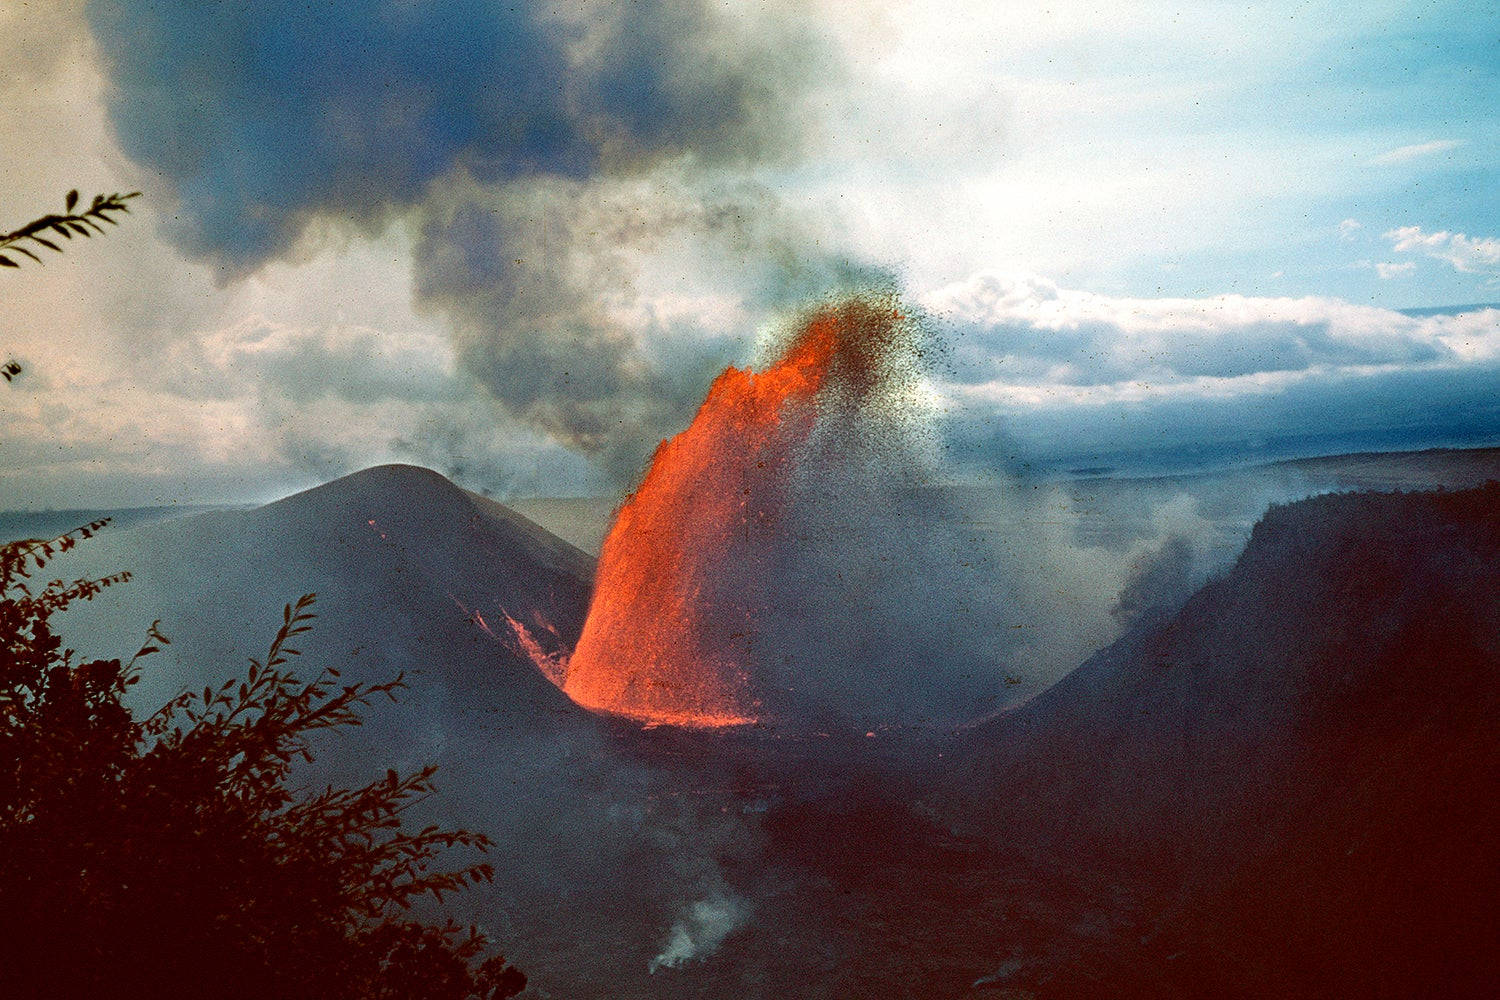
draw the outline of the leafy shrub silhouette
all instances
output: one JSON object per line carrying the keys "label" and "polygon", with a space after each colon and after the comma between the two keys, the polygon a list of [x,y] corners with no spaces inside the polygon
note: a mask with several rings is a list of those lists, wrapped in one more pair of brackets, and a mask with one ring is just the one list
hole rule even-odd
{"label": "leafy shrub silhouette", "polygon": [[49,624],[52,614],[129,579],[129,574],[33,586],[31,574],[105,524],[102,520],[48,542],[11,543],[0,548],[0,995],[8,997],[416,998],[495,1000],[520,993],[527,981],[473,928],[422,922],[409,909],[420,896],[442,897],[493,876],[487,863],[446,870],[433,865],[452,848],[487,849],[483,834],[432,827],[413,833],[401,829],[401,812],[432,791],[433,766],[403,776],[392,770],[366,786],[298,793],[287,786],[295,761],[312,759],[311,734],[359,723],[360,709],[405,687],[400,677],[380,684],[343,684],[333,668],[304,683],[290,669],[296,638],[310,629],[313,594],[289,605],[266,657],[220,687],[182,694],[143,719],[123,702],[143,660],[168,641],[153,622],[143,647],[130,659],[76,661]]}

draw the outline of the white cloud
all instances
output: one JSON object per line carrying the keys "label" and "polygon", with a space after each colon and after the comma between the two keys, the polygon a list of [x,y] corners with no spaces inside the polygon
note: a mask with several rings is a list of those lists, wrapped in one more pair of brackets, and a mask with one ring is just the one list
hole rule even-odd
{"label": "white cloud", "polygon": [[1451,233],[1447,231],[1427,232],[1418,226],[1406,226],[1387,231],[1382,237],[1392,242],[1392,249],[1397,252],[1419,252],[1433,258],[1445,261],[1461,272],[1485,275],[1500,278],[1500,238],[1471,237],[1463,233]]}
{"label": "white cloud", "polygon": [[1217,297],[1136,299],[1068,289],[1036,276],[989,273],[935,291],[922,300],[953,339],[951,376],[938,387],[944,401],[946,446],[956,461],[985,466],[1020,455],[1040,467],[1066,468],[1078,464],[1169,469],[1327,451],[1491,442],[1500,431],[1493,388],[1500,376],[1500,308],[1420,317],[1331,298]]}
{"label": "white cloud", "polygon": [[222,326],[170,339],[148,357],[117,358],[110,365],[53,355],[32,364],[9,391],[0,430],[0,448],[11,461],[0,473],[0,494],[17,507],[64,507],[272,497],[380,462],[407,461],[434,467],[469,487],[505,493],[579,490],[589,485],[586,462],[506,416],[456,370],[451,344],[437,332],[349,323],[293,324],[252,312]]}
{"label": "white cloud", "polygon": [[[1332,378],[1362,378],[1406,371],[1435,371],[1500,361],[1500,309],[1422,317],[1330,298],[1263,298],[1228,295],[1199,299],[1134,299],[1068,289],[1036,276],[982,273],[924,296],[923,304],[953,337],[954,371],[946,390],[954,400],[985,401],[1015,407],[1096,406],[1168,399],[1223,399],[1257,396]],[[1374,265],[1384,278],[1408,271],[1415,263]]]}
{"label": "white cloud", "polygon": [[1143,381],[1157,386],[1201,379],[1230,379],[1327,367],[1427,364],[1450,354],[1437,326],[1391,311],[1329,298],[1263,298],[1229,295],[1200,298],[1127,298],[1063,288],[1043,277],[985,272],[927,295],[922,303],[954,332],[955,381],[976,385],[996,378],[1062,386],[1092,386]]}
{"label": "white cloud", "polygon": [[1378,276],[1383,280],[1389,280],[1409,274],[1415,269],[1416,265],[1414,261],[1396,262],[1382,262],[1374,263]]}
{"label": "white cloud", "polygon": [[334,323],[325,327],[284,324],[253,313],[225,328],[181,340],[169,348],[165,389],[210,395],[243,393],[252,390],[304,401],[332,395],[353,401],[393,398],[415,400],[450,398],[457,394],[454,356],[449,340],[437,334],[414,331],[396,332],[362,325]]}
{"label": "white cloud", "polygon": [[1353,218],[1347,218],[1338,223],[1338,231],[1341,238],[1345,241],[1350,241],[1354,240],[1358,230],[1362,228],[1362,224]]}
{"label": "white cloud", "polygon": [[1372,163],[1383,165],[1398,164],[1452,150],[1465,145],[1464,140],[1434,140],[1400,147],[1386,151],[1371,158]]}

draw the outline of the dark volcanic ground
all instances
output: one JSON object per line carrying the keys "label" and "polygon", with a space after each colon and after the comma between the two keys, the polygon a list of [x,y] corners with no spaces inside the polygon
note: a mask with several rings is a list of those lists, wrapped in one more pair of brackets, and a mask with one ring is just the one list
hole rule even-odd
{"label": "dark volcanic ground", "polygon": [[741,808],[760,808],[761,852],[730,877],[754,890],[757,917],[698,968],[683,995],[736,996],[752,986],[823,997],[1485,996],[1500,972],[1492,938],[1500,913],[1500,663],[1500,483],[1460,493],[1334,495],[1273,510],[1233,569],[1195,595],[1181,611],[1120,641],[1032,703],[946,739],[896,732],[820,740],[763,733],[662,735],[635,749],[662,759],[675,756],[686,787],[736,789]]}
{"label": "dark volcanic ground", "polygon": [[[138,580],[72,618],[71,644],[107,656],[156,616],[177,640],[142,697],[223,678],[260,648],[282,602],[316,589],[322,615],[305,657],[372,680],[407,669],[413,690],[352,739],[330,741],[309,780],[353,779],[430,760],[440,763],[439,795],[420,817],[482,828],[496,836],[497,884],[461,903],[532,977],[535,997],[844,997],[1481,996],[1500,973],[1491,940],[1500,896],[1500,759],[1500,485],[1446,493],[1329,495],[1275,508],[1257,525],[1244,552],[1184,601],[1145,607],[1118,641],[1031,701],[957,732],[800,730],[769,725],[708,734],[592,717],[562,698],[489,624],[500,610],[554,626],[560,647],[576,636],[588,595],[589,558],[522,518],[422,470],[388,466],[252,511],[220,511],[120,532],[78,549],[59,575],[134,569]],[[1239,510],[1257,499],[1234,484],[1200,492],[1199,509]],[[1111,510],[1146,509],[1176,485],[1143,484]],[[1448,472],[1460,486],[1485,472],[1483,458]]]}

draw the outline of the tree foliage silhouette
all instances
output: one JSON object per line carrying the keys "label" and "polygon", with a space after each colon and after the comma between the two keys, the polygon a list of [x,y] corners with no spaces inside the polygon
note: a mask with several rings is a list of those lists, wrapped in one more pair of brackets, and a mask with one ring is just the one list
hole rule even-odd
{"label": "tree foliage silhouette", "polygon": [[489,864],[440,867],[451,849],[486,850],[488,838],[468,830],[403,830],[402,811],[433,791],[433,766],[404,775],[392,770],[364,787],[298,792],[288,786],[295,762],[312,760],[311,735],[360,723],[360,711],[377,697],[395,697],[404,681],[345,685],[334,668],[304,682],[291,671],[297,637],[310,630],[312,594],[288,606],[266,657],[220,687],[181,694],[146,718],[138,718],[123,698],[139,677],[139,663],[168,642],[154,622],[141,649],[128,660],[77,660],[50,626],[51,615],[129,579],[129,575],[33,585],[32,574],[105,525],[101,520],[54,540],[0,545],[0,994],[9,997],[161,997],[494,1000],[518,994],[527,981],[472,927],[420,921],[410,909],[421,896],[442,897],[493,877]]}

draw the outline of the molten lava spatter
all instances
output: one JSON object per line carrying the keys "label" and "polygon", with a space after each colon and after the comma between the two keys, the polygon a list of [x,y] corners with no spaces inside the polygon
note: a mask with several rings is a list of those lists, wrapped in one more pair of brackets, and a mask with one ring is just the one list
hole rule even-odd
{"label": "molten lava spatter", "polygon": [[[548,652],[525,625],[514,618],[502,608],[501,612],[514,637],[519,651],[534,663],[544,676],[556,686],[562,687],[566,675],[567,655],[557,652]],[[478,622],[487,634],[494,635],[482,618],[477,618]],[[547,628],[556,638],[556,629]]]}
{"label": "molten lava spatter", "polygon": [[[578,646],[568,664],[563,690],[582,706],[651,722],[715,728],[756,721],[759,705],[750,672],[760,597],[786,502],[790,468],[817,418],[818,397],[840,359],[857,370],[863,365],[871,306],[856,304],[826,310],[810,320],[780,359],[763,372],[729,368],[717,378],[689,428],[660,446],[639,489],[621,508],[601,550],[594,597]],[[889,329],[894,314],[886,312],[883,324]]]}

